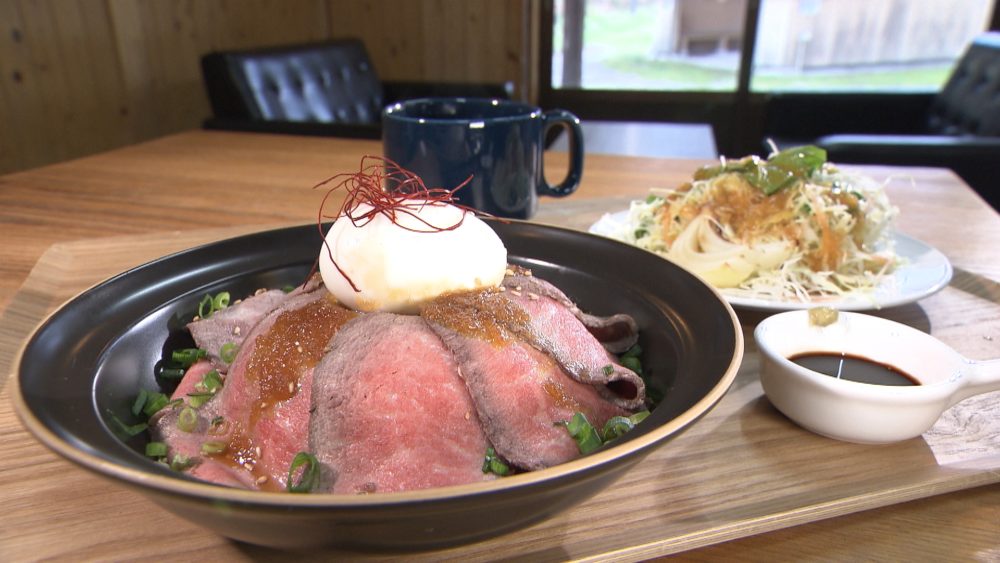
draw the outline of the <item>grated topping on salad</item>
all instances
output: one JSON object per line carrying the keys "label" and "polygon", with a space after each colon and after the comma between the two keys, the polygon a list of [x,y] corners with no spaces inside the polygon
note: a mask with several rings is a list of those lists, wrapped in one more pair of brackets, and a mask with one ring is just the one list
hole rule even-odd
{"label": "grated topping on salad", "polygon": [[773,153],[768,159],[752,156],[701,168],[690,181],[675,189],[653,189],[646,200],[632,202],[625,225],[612,237],[654,252],[690,270],[730,295],[753,298],[811,301],[869,295],[900,262],[893,249],[890,228],[898,210],[889,204],[883,185],[867,177],[847,174],[826,160],[826,151],[810,145]]}

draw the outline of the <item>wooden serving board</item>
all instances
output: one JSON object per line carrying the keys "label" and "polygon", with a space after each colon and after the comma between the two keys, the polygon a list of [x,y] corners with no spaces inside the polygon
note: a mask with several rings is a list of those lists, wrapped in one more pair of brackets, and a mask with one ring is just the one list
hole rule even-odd
{"label": "wooden serving board", "polygon": [[[1000,481],[1000,393],[981,395],[954,406],[924,437],[890,445],[866,446],[835,441],[806,432],[777,412],[763,395],[758,378],[759,359],[751,331],[764,314],[739,311],[746,340],[746,355],[733,387],[717,407],[685,433],[661,447],[610,488],[569,511],[527,529],[495,539],[453,549],[401,556],[405,560],[587,559],[640,560],[818,520]],[[5,505],[0,512],[0,560],[109,558],[126,560],[155,555],[159,559],[280,559],[286,554],[232,542],[197,527],[157,507],[138,493],[95,476],[50,453],[22,428],[12,410],[9,385],[4,385],[0,399],[0,493]],[[14,359],[31,330],[52,310],[91,284],[154,258],[211,241],[265,228],[233,228],[57,243],[43,255],[0,319],[0,373],[12,373]],[[959,270],[950,287],[920,303],[876,313],[928,331],[973,359],[984,359],[997,352],[991,335],[1000,333],[1000,288],[995,281]],[[540,210],[539,221],[581,227],[591,224],[603,210],[618,207],[605,201]],[[392,555],[353,554],[325,551],[301,555],[372,560],[394,559]]]}

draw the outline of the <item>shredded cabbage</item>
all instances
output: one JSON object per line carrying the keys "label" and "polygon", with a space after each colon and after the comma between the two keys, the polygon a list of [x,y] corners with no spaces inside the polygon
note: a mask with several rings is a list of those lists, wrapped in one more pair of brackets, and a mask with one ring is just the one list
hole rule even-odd
{"label": "shredded cabbage", "polygon": [[[869,297],[900,262],[892,247],[891,226],[898,210],[890,204],[883,185],[866,176],[848,174],[825,160],[825,154],[814,147],[800,147],[772,155],[768,160],[752,157],[698,170],[693,181],[673,189],[653,189],[646,200],[632,202],[624,225],[613,237],[661,255],[690,270],[729,295],[750,298],[812,302],[833,299]],[[787,161],[790,150],[811,157],[809,168],[778,170],[786,174],[779,187],[762,172],[781,156]],[[760,178],[773,182],[765,186]]]}

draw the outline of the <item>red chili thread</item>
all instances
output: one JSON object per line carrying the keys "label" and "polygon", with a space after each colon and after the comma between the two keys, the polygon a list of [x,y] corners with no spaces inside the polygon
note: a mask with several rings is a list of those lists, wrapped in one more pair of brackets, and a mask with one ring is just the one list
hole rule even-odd
{"label": "red chili thread", "polygon": [[[486,216],[491,216],[456,202],[455,192],[468,184],[472,179],[471,175],[453,189],[426,187],[420,177],[389,159],[376,156],[367,155],[362,158],[358,172],[337,174],[316,184],[313,189],[337,182],[327,190],[320,205],[317,222],[320,235],[329,258],[337,270],[357,293],[360,289],[333,258],[332,253],[323,231],[323,220],[347,217],[355,227],[361,227],[371,222],[380,213],[396,225],[412,232],[430,233],[454,230],[464,224],[465,212],[454,225],[443,226],[433,225],[417,215],[423,206],[449,204],[470,213]],[[324,214],[330,196],[338,190],[345,190],[346,194],[343,202],[334,215]],[[400,215],[408,215],[426,226],[428,230],[404,226],[397,220]],[[361,204],[367,204],[371,208],[359,213]]]}

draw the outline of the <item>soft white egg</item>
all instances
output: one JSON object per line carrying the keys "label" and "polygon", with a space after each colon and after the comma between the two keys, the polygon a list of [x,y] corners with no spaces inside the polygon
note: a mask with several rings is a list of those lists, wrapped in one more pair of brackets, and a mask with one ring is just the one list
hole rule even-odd
{"label": "soft white egg", "polygon": [[[500,238],[488,225],[473,214],[451,205],[435,203],[425,205],[416,210],[416,217],[398,211],[394,221],[380,213],[366,224],[356,227],[348,217],[338,217],[328,232],[320,253],[319,268],[325,285],[341,304],[356,310],[413,313],[424,302],[449,292],[495,287],[501,283],[507,267],[507,252]],[[357,217],[372,209],[363,203],[351,214]],[[355,290],[334,265],[334,260],[359,290]],[[461,225],[455,229],[445,230],[461,221]]]}

